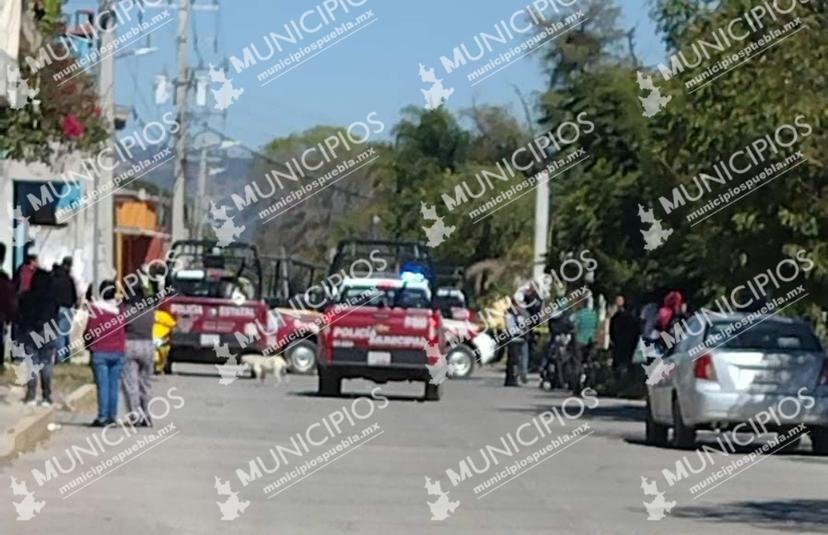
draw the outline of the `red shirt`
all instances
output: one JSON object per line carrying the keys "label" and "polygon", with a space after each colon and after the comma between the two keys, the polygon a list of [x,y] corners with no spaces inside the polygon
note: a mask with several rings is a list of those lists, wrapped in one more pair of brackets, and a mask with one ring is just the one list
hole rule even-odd
{"label": "red shirt", "polygon": [[31,281],[34,274],[37,270],[37,268],[34,264],[28,263],[30,264],[25,264],[20,267],[18,273],[19,280],[18,283],[18,292],[23,292],[28,291],[31,285]]}
{"label": "red shirt", "polygon": [[88,349],[93,352],[124,352],[126,337],[125,326],[123,318],[119,317],[121,311],[119,307],[112,302],[93,302],[89,307],[89,317],[84,336]]}

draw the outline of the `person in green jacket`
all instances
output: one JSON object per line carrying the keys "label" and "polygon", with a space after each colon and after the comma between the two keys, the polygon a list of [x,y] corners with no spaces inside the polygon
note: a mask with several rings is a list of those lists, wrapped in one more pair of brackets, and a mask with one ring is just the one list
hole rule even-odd
{"label": "person in green jacket", "polygon": [[573,316],[573,323],[576,328],[576,333],[575,337],[578,345],[582,349],[584,357],[589,354],[594,346],[599,320],[597,311],[595,310],[593,298],[589,297],[586,302]]}

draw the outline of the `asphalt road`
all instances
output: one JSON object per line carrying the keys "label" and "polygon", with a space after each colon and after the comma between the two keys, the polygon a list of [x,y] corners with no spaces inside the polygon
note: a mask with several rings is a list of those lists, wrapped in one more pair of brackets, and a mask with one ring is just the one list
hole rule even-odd
{"label": "asphalt road", "polygon": [[[741,456],[712,453],[707,457],[643,445],[642,403],[604,399],[578,419],[579,405],[562,394],[547,394],[533,387],[503,389],[499,375],[477,372],[475,379],[448,383],[442,402],[421,402],[421,385],[386,384],[372,402],[357,395],[370,395],[373,383],[346,381],[343,398],[320,398],[315,395],[316,377],[291,377],[280,384],[240,380],[224,387],[208,367],[188,367],[185,373],[155,380],[156,401],[151,410],[158,416],[152,442],[149,430],[111,430],[105,438],[80,424],[92,419],[92,414],[73,414],[44,446],[0,468],[0,482],[16,478],[18,496],[3,482],[0,533],[119,534],[287,533],[291,534],[390,533],[396,535],[430,533],[521,534],[554,533],[721,533],[828,532],[828,460],[805,452],[767,456],[739,467],[739,473],[694,492],[689,487]],[[670,486],[662,470],[676,471],[676,462],[685,457],[698,472]],[[643,502],[676,503],[662,520],[650,521]],[[535,460],[483,488],[483,483],[517,460],[536,455]],[[14,502],[34,514],[30,521],[17,521]],[[97,476],[89,469],[104,459],[103,471]],[[649,497],[642,493],[641,476],[647,478]],[[462,480],[461,459],[472,469]],[[485,460],[500,460],[486,472]],[[425,491],[426,476],[430,479],[432,496]],[[447,469],[459,474],[453,484]],[[105,462],[120,454],[123,462]],[[512,458],[502,452],[517,450]]]}

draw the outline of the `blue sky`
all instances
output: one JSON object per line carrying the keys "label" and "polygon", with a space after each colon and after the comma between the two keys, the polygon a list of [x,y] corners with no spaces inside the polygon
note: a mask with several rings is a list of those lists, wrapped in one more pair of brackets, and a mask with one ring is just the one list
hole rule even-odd
{"label": "blue sky", "polygon": [[[374,111],[390,127],[397,119],[402,107],[424,103],[420,89],[426,86],[418,79],[418,63],[435,68],[447,87],[456,89],[446,105],[454,111],[467,107],[473,102],[509,105],[522,116],[512,84],[528,95],[543,89],[544,78],[539,61],[540,52],[527,56],[472,88],[464,76],[468,71],[445,76],[439,70],[439,59],[484,30],[491,32],[495,24],[526,5],[526,0],[500,0],[496,2],[420,0],[416,2],[368,0],[349,14],[338,12],[338,21],[345,21],[371,8],[377,20],[263,88],[255,76],[276,59],[241,73],[227,72],[234,85],[245,92],[227,111],[227,117],[213,116],[211,125],[255,148],[271,139],[320,124],[346,125]],[[284,25],[320,3],[315,1],[283,0],[274,3],[248,0],[225,0],[219,11],[194,11],[189,38],[198,37],[198,52],[191,46],[190,65],[198,65],[200,56],[205,63],[219,63],[232,55],[240,57],[244,47],[252,43],[262,46],[264,35],[271,31],[283,31]],[[172,108],[170,104],[156,106],[153,101],[153,79],[163,72],[172,77],[176,71],[175,46],[175,21],[152,33],[149,43],[159,51],[143,56],[117,59],[116,95],[119,104],[133,107],[143,121],[151,121]],[[624,27],[637,26],[638,53],[646,64],[660,60],[664,53],[648,15],[648,0],[622,0]],[[96,2],[69,0],[66,11],[93,6]],[[144,38],[126,50],[147,45]],[[305,45],[328,30],[307,39]],[[214,38],[218,37],[218,51],[214,50]],[[204,4],[213,0],[196,0]]]}

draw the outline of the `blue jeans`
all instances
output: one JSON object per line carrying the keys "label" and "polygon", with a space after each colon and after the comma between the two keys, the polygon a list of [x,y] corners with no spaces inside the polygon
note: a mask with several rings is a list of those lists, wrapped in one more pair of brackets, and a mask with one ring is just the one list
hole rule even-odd
{"label": "blue jeans", "polygon": [[69,334],[71,331],[74,312],[72,308],[60,306],[57,323],[58,333],[56,344],[56,359],[57,363],[67,361],[71,353],[70,346],[70,338]]}
{"label": "blue jeans", "polygon": [[98,409],[98,419],[102,421],[113,420],[117,417],[120,379],[125,359],[124,352],[92,352],[91,362],[97,389]]}

